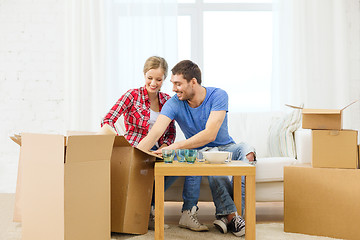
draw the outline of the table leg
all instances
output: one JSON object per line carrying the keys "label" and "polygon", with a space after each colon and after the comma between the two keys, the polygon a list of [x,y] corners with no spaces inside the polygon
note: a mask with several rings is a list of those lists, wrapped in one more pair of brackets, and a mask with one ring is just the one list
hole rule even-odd
{"label": "table leg", "polygon": [[234,202],[237,210],[239,214],[240,215],[241,215],[242,203],[242,189],[241,180],[241,176],[234,176],[233,179],[233,190]]}
{"label": "table leg", "polygon": [[255,240],[256,238],[256,209],[255,188],[255,176],[246,176],[245,179],[245,221],[246,225],[245,232],[246,232],[245,239],[248,240]]}
{"label": "table leg", "polygon": [[164,238],[164,176],[155,176],[155,239],[158,240],[163,240]]}

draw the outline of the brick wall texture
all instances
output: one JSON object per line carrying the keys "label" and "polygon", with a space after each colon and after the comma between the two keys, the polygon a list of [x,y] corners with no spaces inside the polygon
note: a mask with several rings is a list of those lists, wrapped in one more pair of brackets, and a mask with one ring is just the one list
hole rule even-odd
{"label": "brick wall texture", "polygon": [[8,138],[15,133],[27,132],[42,133],[56,133],[63,134],[65,124],[63,111],[64,103],[64,34],[65,22],[64,13],[65,1],[57,0],[0,0],[0,125],[0,192],[15,192],[19,147]]}

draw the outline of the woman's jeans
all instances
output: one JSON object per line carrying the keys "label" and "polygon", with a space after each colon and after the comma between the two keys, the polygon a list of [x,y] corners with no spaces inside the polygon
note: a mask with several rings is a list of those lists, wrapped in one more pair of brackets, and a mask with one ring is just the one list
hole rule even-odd
{"label": "woman's jeans", "polygon": [[[201,176],[186,176],[183,188],[183,192],[182,196],[183,198],[183,202],[182,211],[189,210],[191,210],[193,206],[197,206],[200,190]],[[179,176],[165,176],[164,181],[164,191],[165,191],[175,182],[178,177]],[[155,183],[154,186],[153,193],[152,197],[151,206],[154,206],[155,201],[154,197],[155,189]],[[155,145],[152,149],[152,150],[156,150],[157,148]]]}
{"label": "woman's jeans", "polygon": [[[237,211],[235,205],[233,201],[233,195],[232,180],[227,176],[208,176],[208,179],[213,198],[214,203],[216,207],[216,215],[227,215],[233,213]],[[191,210],[193,206],[197,206],[200,190],[201,176],[186,176],[184,184],[182,197],[184,202],[183,204],[182,211]],[[236,143],[220,146],[213,148],[206,147],[199,150],[200,154],[203,151],[212,151],[216,150],[223,151],[228,151],[233,153],[232,160],[239,160],[246,161],[246,155],[252,152],[256,153],[255,152],[254,148],[249,146],[245,143],[241,143],[237,144]],[[164,180],[164,189],[165,191],[174,183],[178,176],[166,176]],[[242,183],[242,207],[244,210],[245,202],[245,184],[243,178]],[[154,193],[153,195],[151,205],[154,206]]]}
{"label": "woman's jeans", "polygon": [[[191,210],[193,206],[197,206],[199,196],[200,192],[200,188],[201,176],[186,176],[185,178],[182,197],[184,202],[182,207],[182,211],[189,210]],[[164,191],[166,191],[175,181],[178,177],[179,176],[165,176],[164,183]],[[154,193],[155,189],[154,188],[152,199],[151,206],[154,206]]]}

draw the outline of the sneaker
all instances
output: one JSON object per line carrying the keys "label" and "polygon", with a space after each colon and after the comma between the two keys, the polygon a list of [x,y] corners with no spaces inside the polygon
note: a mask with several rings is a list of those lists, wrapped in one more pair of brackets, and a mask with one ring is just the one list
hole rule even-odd
{"label": "sneaker", "polygon": [[[155,230],[155,218],[154,213],[154,209],[152,206],[150,213],[148,227],[149,230]],[[169,225],[165,224],[164,225],[164,229],[166,229],[170,228]]]}
{"label": "sneaker", "polygon": [[228,227],[229,231],[233,233],[234,235],[239,237],[245,235],[245,221],[241,216],[237,215],[232,218],[232,220],[228,223]]}
{"label": "sneaker", "polygon": [[186,210],[182,212],[182,215],[179,222],[179,226],[185,228],[187,228],[194,231],[207,231],[209,230],[207,226],[200,223],[197,217],[197,206],[193,206],[191,210]]}
{"label": "sneaker", "polygon": [[218,219],[216,219],[213,223],[214,225],[221,233],[226,234],[227,232],[227,228],[228,222],[227,217],[222,217]]}

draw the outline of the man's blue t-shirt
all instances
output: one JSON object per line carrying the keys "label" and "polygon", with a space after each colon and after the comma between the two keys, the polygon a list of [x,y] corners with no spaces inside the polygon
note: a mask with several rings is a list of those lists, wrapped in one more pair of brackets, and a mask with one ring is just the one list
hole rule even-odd
{"label": "man's blue t-shirt", "polygon": [[175,95],[165,103],[160,113],[168,117],[172,120],[174,119],[179,125],[184,134],[187,139],[205,129],[207,121],[212,110],[213,111],[226,111],[226,115],[224,120],[214,141],[207,144],[202,147],[213,147],[234,143],[233,139],[229,136],[228,129],[227,113],[228,111],[228,97],[227,93],[223,90],[219,88],[210,87],[206,87],[206,96],[204,100],[200,106],[196,108],[190,107],[187,101],[182,101],[178,99],[177,95]]}

